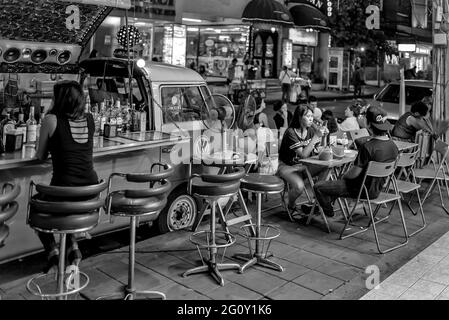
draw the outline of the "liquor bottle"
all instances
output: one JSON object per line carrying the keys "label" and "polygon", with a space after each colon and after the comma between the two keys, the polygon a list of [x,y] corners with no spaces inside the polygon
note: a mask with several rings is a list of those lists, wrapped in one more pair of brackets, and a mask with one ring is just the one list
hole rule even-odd
{"label": "liquor bottle", "polygon": [[122,133],[123,129],[123,115],[122,110],[120,106],[120,100],[117,100],[116,103],[116,112],[117,132],[118,134]]}
{"label": "liquor bottle", "polygon": [[24,115],[23,108],[21,107],[19,108],[18,121],[16,125],[16,130],[23,133],[23,143],[26,143],[27,131],[27,126],[24,120]]}
{"label": "liquor bottle", "polygon": [[105,102],[101,102],[100,105],[100,132],[100,136],[103,136],[104,132],[104,126],[107,120],[106,113],[106,111]]}
{"label": "liquor bottle", "polygon": [[347,150],[349,141],[348,140],[346,133],[344,132],[342,136],[341,142],[344,147],[345,150]]}
{"label": "liquor bottle", "polygon": [[86,100],[84,111],[84,113],[89,113],[91,112],[91,108],[90,99],[89,95],[87,95]]}
{"label": "liquor bottle", "polygon": [[32,106],[31,105],[30,110],[29,118],[26,123],[27,127],[27,143],[32,144],[36,143],[37,137],[37,121],[35,120],[34,113],[34,106]]}
{"label": "liquor bottle", "polygon": [[145,132],[146,130],[146,112],[142,109],[139,114],[140,120],[139,124],[140,130],[140,132]]}
{"label": "liquor bottle", "polygon": [[131,111],[131,124],[130,131],[132,132],[136,132],[140,131],[140,121],[139,112],[135,109],[135,105],[133,103]]}
{"label": "liquor bottle", "polygon": [[15,121],[11,118],[10,113],[11,112],[7,112],[7,114],[3,127],[3,133],[2,138],[4,143],[6,143],[6,134],[14,130],[16,126],[15,125]]}

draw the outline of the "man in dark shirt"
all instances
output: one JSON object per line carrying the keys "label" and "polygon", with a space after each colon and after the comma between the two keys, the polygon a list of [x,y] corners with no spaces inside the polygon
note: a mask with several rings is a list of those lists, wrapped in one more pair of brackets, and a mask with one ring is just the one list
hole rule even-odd
{"label": "man in dark shirt", "polygon": [[[345,174],[341,180],[331,181],[320,181],[315,184],[314,189],[316,197],[324,212],[328,216],[332,217],[334,214],[332,205],[332,201],[339,197],[349,197],[356,198],[362,185],[363,179],[370,161],[383,162],[390,162],[395,160],[398,156],[399,152],[394,142],[388,137],[387,132],[391,129],[391,125],[387,120],[387,114],[383,109],[373,106],[368,109],[366,115],[368,126],[371,130],[373,135],[370,140],[360,145],[358,154],[353,165],[349,171]],[[380,193],[385,182],[384,178],[367,178],[365,184],[370,199],[376,198]],[[362,194],[363,199],[367,196]]]}

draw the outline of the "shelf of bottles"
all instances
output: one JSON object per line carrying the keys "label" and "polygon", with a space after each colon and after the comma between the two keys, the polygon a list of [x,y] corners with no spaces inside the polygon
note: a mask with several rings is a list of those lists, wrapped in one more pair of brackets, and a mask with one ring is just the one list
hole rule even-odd
{"label": "shelf of bottles", "polygon": [[[39,112],[40,116],[36,117],[35,111],[35,107],[32,105],[28,107],[29,111],[28,115],[25,115],[24,109],[28,109],[20,106],[17,114],[15,114],[11,111],[6,112],[6,114],[0,122],[0,154],[20,150],[25,147],[30,146],[34,147],[38,143],[40,128],[44,114]],[[27,118],[25,122],[25,117]]]}
{"label": "shelf of bottles", "polygon": [[[98,137],[102,136],[107,138],[119,136],[128,132],[145,132],[146,128],[147,116],[145,111],[141,110],[137,110],[134,104],[130,106],[127,101],[122,105],[119,100],[110,99],[106,99],[100,103],[91,105],[89,96],[87,96],[84,112],[92,114],[95,125],[94,137]],[[23,109],[27,109],[20,106],[18,114],[12,114],[12,112],[6,112],[6,114],[0,122],[0,154],[13,152],[27,148],[31,148],[36,149],[38,144],[41,124],[45,115],[43,111],[44,107],[40,108],[39,113],[35,114],[35,106],[28,106],[29,112],[26,116]]]}

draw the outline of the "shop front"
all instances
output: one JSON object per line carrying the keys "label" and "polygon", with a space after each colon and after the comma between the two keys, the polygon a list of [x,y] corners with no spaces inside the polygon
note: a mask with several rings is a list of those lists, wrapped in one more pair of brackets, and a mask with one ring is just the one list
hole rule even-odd
{"label": "shop front", "polygon": [[292,68],[297,72],[300,77],[312,80],[313,83],[319,83],[324,84],[326,79],[328,79],[328,68],[329,50],[328,46],[329,42],[329,34],[328,17],[332,15],[332,1],[326,1],[292,0],[288,2],[288,9],[293,18],[294,23],[294,27],[288,30],[288,34],[284,34],[285,37],[292,41]]}
{"label": "shop front", "polygon": [[245,25],[191,25],[187,27],[187,45],[186,66],[198,70],[202,65],[208,74],[213,74],[223,76],[227,76],[228,68],[234,58],[238,59],[234,77],[239,78],[243,78],[243,69],[245,54],[247,50],[249,38],[249,26]]}

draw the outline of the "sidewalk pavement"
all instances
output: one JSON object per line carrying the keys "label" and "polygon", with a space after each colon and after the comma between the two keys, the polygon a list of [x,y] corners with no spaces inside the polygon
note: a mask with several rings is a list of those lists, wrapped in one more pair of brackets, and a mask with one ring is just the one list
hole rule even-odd
{"label": "sidewalk pavement", "polygon": [[[322,90],[318,91],[310,91],[310,95],[316,96],[318,101],[324,101],[345,100],[349,100],[353,99],[353,91],[326,90]],[[267,96],[265,100],[268,103],[272,103],[277,100],[281,100],[282,94],[280,87],[269,87],[267,91]],[[362,94],[361,98],[366,99],[372,98],[375,93],[379,92],[381,88],[374,86],[370,86],[368,85],[363,87]]]}

